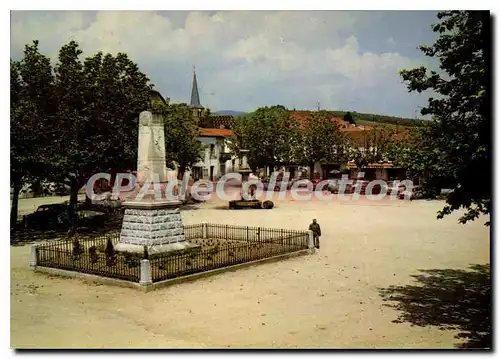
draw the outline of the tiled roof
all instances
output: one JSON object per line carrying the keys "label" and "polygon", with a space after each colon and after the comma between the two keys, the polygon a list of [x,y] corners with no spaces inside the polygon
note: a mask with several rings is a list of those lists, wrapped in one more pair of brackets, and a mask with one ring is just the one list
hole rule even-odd
{"label": "tiled roof", "polygon": [[[367,130],[355,131],[348,131],[346,132],[348,137],[350,138],[360,146],[364,146],[365,142],[365,138],[373,133],[373,131],[377,131],[381,132],[382,130],[375,128],[376,129],[371,128]],[[405,139],[409,134],[409,131],[405,129],[401,130],[400,129],[398,133],[393,133],[391,137],[391,140],[396,141],[401,141]]]}
{"label": "tiled roof", "polygon": [[233,115],[217,114],[210,114],[210,117],[216,119],[233,119],[234,121],[234,117]]}
{"label": "tiled roof", "polygon": [[200,128],[200,136],[207,137],[229,137],[233,135],[232,131],[228,129],[212,128]]}
{"label": "tiled roof", "polygon": [[221,128],[221,126],[224,126],[224,128],[230,128],[234,125],[235,119],[232,115],[211,115],[209,119],[209,120],[214,128]]}

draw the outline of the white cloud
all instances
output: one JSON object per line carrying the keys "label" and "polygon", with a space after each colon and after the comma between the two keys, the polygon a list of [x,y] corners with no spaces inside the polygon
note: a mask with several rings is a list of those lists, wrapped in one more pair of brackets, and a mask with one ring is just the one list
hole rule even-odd
{"label": "white cloud", "polygon": [[[189,101],[192,63],[196,65],[201,91],[202,102],[218,109],[251,110],[261,105],[280,103],[290,107],[313,108],[319,99],[323,108],[344,108],[350,93],[362,93],[381,86],[399,96],[405,92],[398,75],[400,69],[419,65],[416,61],[397,53],[373,53],[361,49],[356,31],[369,20],[369,13],[363,12],[275,11],[225,11],[216,13],[190,12],[182,20],[179,13],[174,13],[170,22],[168,12],[161,13],[142,11],[101,11],[96,14],[72,11],[68,12],[12,12],[11,56],[18,56],[26,43],[38,38],[42,50],[54,59],[60,46],[70,39],[78,40],[86,56],[100,50],[113,53],[125,52],[145,70],[157,88],[174,101]],[[395,113],[388,107],[385,113]],[[414,113],[412,108],[406,112]]]}

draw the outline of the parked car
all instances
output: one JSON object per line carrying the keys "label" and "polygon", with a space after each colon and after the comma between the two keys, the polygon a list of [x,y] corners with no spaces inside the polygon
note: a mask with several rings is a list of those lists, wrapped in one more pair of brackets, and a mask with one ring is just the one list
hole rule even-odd
{"label": "parked car", "polygon": [[78,226],[89,227],[99,227],[103,226],[105,222],[106,216],[104,213],[97,211],[88,210],[78,211]]}
{"label": "parked car", "polygon": [[411,188],[411,192],[405,188],[399,191],[398,192],[398,199],[402,200],[407,199],[411,200],[410,201],[415,199],[419,199],[423,197],[423,191],[422,186],[414,186]]}
{"label": "parked car", "polygon": [[327,190],[331,192],[333,194],[338,194],[339,192],[339,186],[337,181],[335,180],[331,180],[327,187]]}
{"label": "parked car", "polygon": [[60,203],[58,204],[51,204],[43,205],[39,206],[35,212],[28,215],[23,218],[24,228],[45,229],[54,228],[61,225],[66,224],[69,220],[69,215],[68,211],[69,207],[67,204]]}
{"label": "parked car", "polygon": [[289,180],[284,188],[282,190],[282,181],[278,181],[277,179],[275,186],[274,187],[274,191],[278,191],[279,192],[283,190],[290,190],[292,186],[293,182],[293,180]]}

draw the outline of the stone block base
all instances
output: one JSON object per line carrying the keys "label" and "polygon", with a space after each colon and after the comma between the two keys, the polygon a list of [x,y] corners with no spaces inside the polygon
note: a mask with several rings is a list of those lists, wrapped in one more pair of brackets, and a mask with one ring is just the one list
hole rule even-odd
{"label": "stone block base", "polygon": [[138,253],[143,253],[146,245],[149,254],[153,254],[187,249],[196,247],[198,246],[186,241],[181,216],[177,202],[166,201],[164,202],[124,202],[125,210],[119,243],[115,247],[115,251],[121,252]]}
{"label": "stone block base", "polygon": [[120,244],[127,244],[145,246],[149,246],[165,245],[185,241],[181,215],[178,208],[126,208],[125,210],[120,238]]}

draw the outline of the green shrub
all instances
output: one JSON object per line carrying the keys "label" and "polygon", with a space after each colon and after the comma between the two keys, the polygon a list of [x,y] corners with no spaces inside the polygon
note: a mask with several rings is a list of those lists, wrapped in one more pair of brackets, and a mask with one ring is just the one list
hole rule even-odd
{"label": "green shrub", "polygon": [[105,251],[106,258],[106,262],[107,266],[112,266],[116,264],[116,253],[114,249],[114,246],[110,238],[108,238]]}
{"label": "green shrub", "polygon": [[95,246],[91,246],[88,251],[89,252],[90,262],[93,264],[97,263],[98,261],[97,247],[94,245]]}
{"label": "green shrub", "polygon": [[130,268],[136,267],[140,265],[140,255],[136,253],[124,253],[125,261],[125,262],[129,267]]}
{"label": "green shrub", "polygon": [[83,247],[78,239],[75,239],[73,242],[73,252],[72,250],[73,259],[76,260],[80,258],[80,256],[84,251]]}

